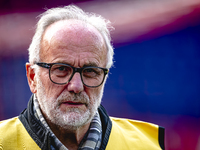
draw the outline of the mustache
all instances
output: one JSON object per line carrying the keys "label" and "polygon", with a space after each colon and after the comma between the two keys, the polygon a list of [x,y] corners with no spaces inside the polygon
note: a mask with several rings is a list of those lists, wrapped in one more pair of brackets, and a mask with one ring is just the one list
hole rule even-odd
{"label": "mustache", "polygon": [[90,101],[88,95],[85,93],[61,93],[57,99],[57,102],[59,105],[65,102],[74,102],[81,103],[85,103],[86,105],[89,104]]}

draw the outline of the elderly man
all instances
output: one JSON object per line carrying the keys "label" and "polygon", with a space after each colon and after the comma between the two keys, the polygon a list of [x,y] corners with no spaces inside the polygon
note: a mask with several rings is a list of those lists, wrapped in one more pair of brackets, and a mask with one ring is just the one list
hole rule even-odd
{"label": "elderly man", "polygon": [[109,150],[146,149],[155,150],[164,149],[164,129],[156,125],[138,121],[123,119],[109,117],[105,110],[101,105],[101,101],[105,82],[107,78],[109,69],[112,65],[113,53],[113,49],[110,40],[110,34],[108,28],[110,28],[109,22],[100,16],[83,12],[80,8],[72,5],[62,8],[56,8],[47,10],[41,17],[37,25],[36,31],[29,49],[29,61],[26,65],[28,83],[33,94],[29,101],[28,106],[18,117],[0,122],[0,149],[10,150],[13,149],[20,149],[35,150],[39,149],[46,150],[75,150],[79,149],[88,150],[101,150],[105,149]]}

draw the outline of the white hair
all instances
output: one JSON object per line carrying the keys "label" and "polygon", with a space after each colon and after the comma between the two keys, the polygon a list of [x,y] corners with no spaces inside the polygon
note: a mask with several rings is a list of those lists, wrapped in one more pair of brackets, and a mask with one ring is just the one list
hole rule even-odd
{"label": "white hair", "polygon": [[56,22],[62,20],[66,20],[73,19],[82,21],[89,24],[93,26],[100,32],[104,39],[107,47],[107,63],[106,67],[109,68],[113,65],[113,57],[114,53],[113,51],[113,47],[111,43],[110,33],[110,29],[114,28],[110,25],[110,21],[107,20],[101,16],[97,16],[96,14],[83,12],[84,11],[76,6],[72,5],[70,5],[60,8],[61,7],[49,9],[47,11],[40,15],[40,20],[38,21],[36,31],[28,50],[29,52],[29,61],[30,63],[39,62],[40,60],[40,49],[42,37],[47,27]]}

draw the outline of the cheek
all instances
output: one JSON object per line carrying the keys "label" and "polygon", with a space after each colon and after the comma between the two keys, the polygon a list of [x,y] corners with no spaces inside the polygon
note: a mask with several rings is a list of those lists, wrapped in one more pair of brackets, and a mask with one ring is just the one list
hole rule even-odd
{"label": "cheek", "polygon": [[101,92],[101,88],[99,87],[97,88],[85,88],[85,91],[88,96],[89,96],[91,104],[92,102],[93,104],[95,100],[96,102],[97,98]]}
{"label": "cheek", "polygon": [[46,74],[43,73],[43,75],[41,72],[40,76],[40,80],[37,82],[41,82],[37,84],[40,86],[38,86],[38,90],[42,90],[40,89],[43,88],[43,92],[44,91],[47,98],[49,97],[53,97],[57,95],[56,94],[55,92],[59,89],[56,85],[57,84],[52,83],[49,78],[49,76],[46,72]]}
{"label": "cheek", "polygon": [[49,97],[52,98],[57,99],[60,95],[65,89],[63,86],[60,86],[55,84],[50,81],[50,82],[47,83],[45,89],[46,87],[46,91]]}

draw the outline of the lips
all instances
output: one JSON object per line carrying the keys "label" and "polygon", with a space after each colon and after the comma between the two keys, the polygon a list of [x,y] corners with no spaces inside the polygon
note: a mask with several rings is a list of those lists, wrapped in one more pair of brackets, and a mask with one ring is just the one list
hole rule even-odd
{"label": "lips", "polygon": [[69,101],[61,103],[67,105],[72,105],[76,106],[80,105],[84,105],[84,103],[78,102]]}

